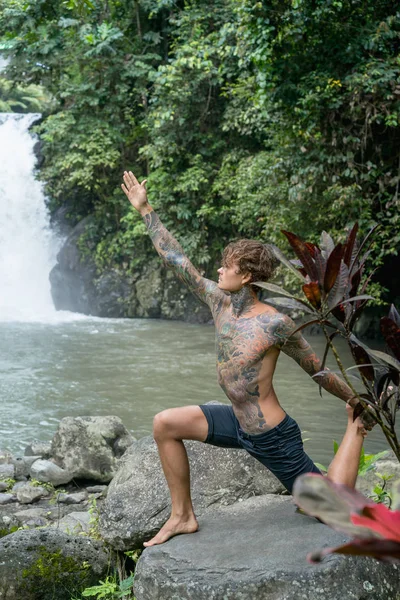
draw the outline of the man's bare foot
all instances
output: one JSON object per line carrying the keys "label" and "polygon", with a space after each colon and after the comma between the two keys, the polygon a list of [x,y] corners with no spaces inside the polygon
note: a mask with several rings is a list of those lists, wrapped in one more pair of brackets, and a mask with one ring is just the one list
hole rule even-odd
{"label": "man's bare foot", "polygon": [[189,519],[182,520],[182,518],[170,517],[158,533],[157,535],[147,542],[143,544],[146,548],[155,545],[162,544],[175,535],[193,533],[198,530],[198,522],[193,514]]}

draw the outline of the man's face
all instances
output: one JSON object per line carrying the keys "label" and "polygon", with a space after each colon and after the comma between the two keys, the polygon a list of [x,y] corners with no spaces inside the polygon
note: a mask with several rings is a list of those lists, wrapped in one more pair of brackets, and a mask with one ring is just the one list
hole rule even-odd
{"label": "man's face", "polygon": [[219,277],[218,282],[218,287],[225,291],[232,292],[239,291],[250,279],[249,274],[240,273],[238,265],[233,263],[229,265],[222,265],[218,270]]}

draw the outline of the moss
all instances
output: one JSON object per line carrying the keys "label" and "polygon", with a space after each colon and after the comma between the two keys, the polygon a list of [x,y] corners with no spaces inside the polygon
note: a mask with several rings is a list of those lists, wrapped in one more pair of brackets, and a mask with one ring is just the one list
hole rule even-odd
{"label": "moss", "polygon": [[16,525],[9,528],[0,528],[0,538],[4,537],[18,530],[20,528]]}
{"label": "moss", "polygon": [[79,594],[86,586],[88,582],[88,571],[90,566],[87,562],[79,563],[72,557],[64,555],[61,549],[55,552],[51,552],[42,546],[37,549],[38,557],[32,565],[22,571],[22,577],[24,581],[23,587],[29,592],[29,597],[39,600],[61,600],[61,598],[69,598],[74,594]]}

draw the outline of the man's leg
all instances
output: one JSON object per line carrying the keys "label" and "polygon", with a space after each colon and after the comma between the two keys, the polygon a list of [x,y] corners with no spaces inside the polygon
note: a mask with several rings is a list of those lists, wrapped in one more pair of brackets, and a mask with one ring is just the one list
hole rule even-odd
{"label": "man's leg", "polygon": [[348,417],[348,421],[345,434],[337,452],[332,462],[329,467],[327,475],[329,479],[336,483],[344,484],[351,488],[355,487],[358,471],[361,452],[366,431],[359,417],[353,423],[353,414],[354,410],[351,406],[347,404],[346,409]]}
{"label": "man's leg", "polygon": [[182,439],[205,441],[208,434],[208,422],[202,410],[197,406],[190,406],[180,408],[168,409],[155,416],[153,432],[157,444],[162,465],[171,495],[172,508],[170,517],[155,537],[144,543],[145,547],[163,543],[173,536],[178,534],[195,532],[199,528],[193,509],[190,493],[190,475],[188,458]]}

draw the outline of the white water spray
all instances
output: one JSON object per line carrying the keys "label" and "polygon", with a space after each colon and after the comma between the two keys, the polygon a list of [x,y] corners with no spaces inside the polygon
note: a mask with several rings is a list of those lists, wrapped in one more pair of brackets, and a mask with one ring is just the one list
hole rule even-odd
{"label": "white water spray", "polygon": [[51,297],[49,278],[49,273],[55,262],[56,253],[59,245],[50,229],[48,212],[45,203],[42,185],[34,177],[35,158],[33,150],[35,141],[29,133],[28,128],[41,116],[37,114],[16,114],[0,113],[0,321],[30,321],[53,320],[56,313]]}

